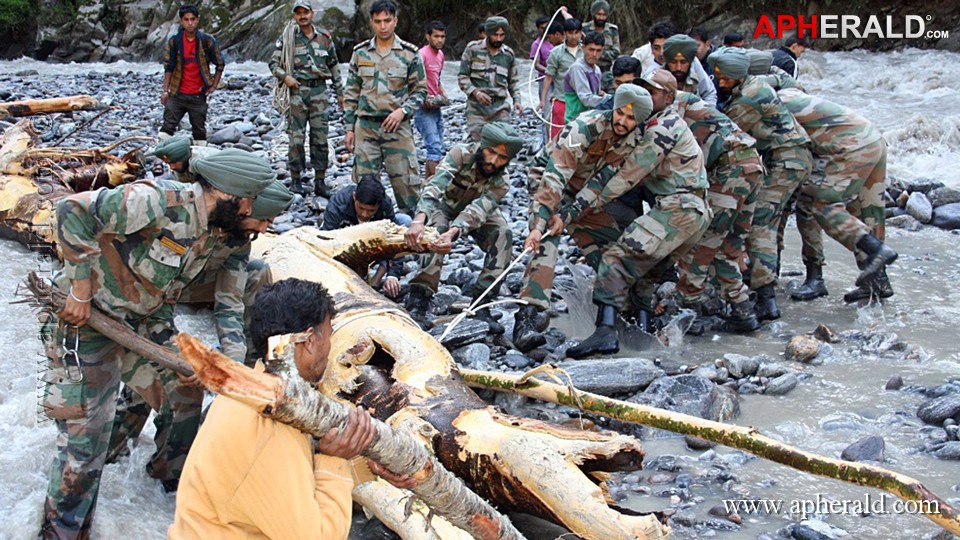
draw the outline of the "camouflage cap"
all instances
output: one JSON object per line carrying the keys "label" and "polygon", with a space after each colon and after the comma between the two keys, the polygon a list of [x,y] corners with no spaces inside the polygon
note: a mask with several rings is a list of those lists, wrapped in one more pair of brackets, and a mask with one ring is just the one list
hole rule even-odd
{"label": "camouflage cap", "polygon": [[653,104],[651,96],[647,90],[639,86],[627,83],[617,88],[614,97],[613,105],[614,109],[627,108],[632,111],[635,119],[640,123],[646,122],[653,110]]}
{"label": "camouflage cap", "polygon": [[191,156],[191,142],[190,138],[183,136],[178,136],[165,139],[157,144],[152,153],[154,155],[160,158],[166,158],[172,162],[185,162],[189,160]]}
{"label": "camouflage cap", "polygon": [[664,69],[656,69],[648,72],[640,78],[642,82],[654,88],[666,91],[672,93],[676,93],[677,89],[677,82],[675,77],[668,71]]}
{"label": "camouflage cap", "polygon": [[773,54],[769,51],[765,51],[752,49],[747,51],[747,53],[750,63],[748,73],[751,75],[761,75],[768,74],[773,61]]}
{"label": "camouflage cap", "polygon": [[202,158],[195,158],[190,161],[190,170],[194,173],[200,175],[215,188],[228,194],[244,198],[254,198],[259,194],[276,179],[276,174],[270,166],[264,159],[249,152],[231,148],[223,150]]}
{"label": "camouflage cap", "polygon": [[503,17],[499,16],[492,16],[487,19],[484,24],[485,32],[489,34],[495,33],[497,29],[502,28],[505,32],[509,30],[509,23],[507,19]]}
{"label": "camouflage cap", "polygon": [[675,59],[678,54],[684,57],[687,61],[692,63],[697,53],[697,41],[691,37],[684,34],[675,34],[667,39],[663,44],[663,50],[664,60],[668,63]]}
{"label": "camouflage cap", "polygon": [[267,220],[275,218],[286,210],[293,201],[296,196],[278,180],[274,180],[270,185],[259,194],[253,202],[250,217],[259,220]]}
{"label": "camouflage cap", "polygon": [[595,0],[591,5],[590,11],[591,17],[595,16],[598,11],[603,10],[609,15],[610,13],[610,7],[609,3],[605,0]]}
{"label": "camouflage cap", "polygon": [[304,8],[308,10],[313,11],[313,9],[310,1],[304,0],[298,0],[293,3],[292,11],[296,12],[296,9],[300,8]]}
{"label": "camouflage cap", "polygon": [[723,48],[709,56],[709,61],[716,71],[725,76],[737,80],[741,80],[748,74],[750,61],[744,49],[740,48]]}
{"label": "camouflage cap", "polygon": [[512,159],[521,150],[524,144],[524,140],[511,125],[504,122],[493,122],[484,125],[481,131],[481,148],[488,148],[503,145]]}

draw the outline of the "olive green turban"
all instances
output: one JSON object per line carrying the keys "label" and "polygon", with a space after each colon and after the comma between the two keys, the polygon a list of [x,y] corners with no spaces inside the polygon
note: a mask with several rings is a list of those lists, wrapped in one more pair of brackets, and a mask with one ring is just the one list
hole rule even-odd
{"label": "olive green turban", "polygon": [[610,13],[610,6],[608,2],[604,0],[597,0],[592,3],[590,10],[591,17],[595,16],[598,11],[603,10],[609,15]]}
{"label": "olive green turban", "polygon": [[503,28],[505,32],[509,30],[509,23],[507,19],[503,17],[497,16],[492,16],[487,19],[484,26],[486,34],[491,34],[495,32],[499,28]]}
{"label": "olive green turban", "polygon": [[692,63],[694,58],[696,58],[697,48],[697,41],[689,36],[682,34],[675,34],[667,39],[663,45],[663,49],[664,61],[668,63],[672,61],[678,54],[682,55],[688,62]]}
{"label": "olive green turban", "polygon": [[296,196],[278,180],[275,180],[255,198],[253,202],[250,217],[259,220],[267,220],[275,218],[286,210],[293,201]]}
{"label": "olive green turban", "polygon": [[744,49],[740,48],[724,48],[716,52],[709,57],[710,63],[714,65],[716,70],[725,76],[732,79],[741,80],[748,74],[750,61]]}
{"label": "olive green turban", "polygon": [[652,99],[648,91],[639,86],[632,84],[622,84],[615,92],[613,104],[614,109],[619,109],[625,107],[629,107],[632,111],[638,123],[644,123],[649,117],[653,110],[653,104]]}
{"label": "olive green turban", "polygon": [[175,163],[180,162],[187,162],[191,156],[191,141],[188,137],[182,136],[168,138],[158,143],[153,152],[154,155],[160,158],[166,158],[170,161]]}
{"label": "olive green turban", "polygon": [[243,198],[254,198],[259,194],[276,179],[276,174],[266,160],[251,153],[237,149],[230,148],[217,152],[205,157],[192,159],[190,163],[190,171],[201,176],[213,187],[227,194]]}
{"label": "olive green turban", "polygon": [[769,73],[773,60],[772,52],[753,49],[747,52],[748,57],[750,62],[750,66],[748,72],[751,75],[764,75]]}
{"label": "olive green turban", "polygon": [[487,148],[503,145],[512,159],[522,148],[524,144],[524,140],[516,131],[512,126],[504,122],[493,122],[484,125],[481,131],[481,148]]}

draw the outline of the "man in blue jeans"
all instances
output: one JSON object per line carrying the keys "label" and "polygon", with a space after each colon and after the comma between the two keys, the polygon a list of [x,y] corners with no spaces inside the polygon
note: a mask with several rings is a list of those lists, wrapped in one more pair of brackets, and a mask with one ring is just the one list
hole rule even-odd
{"label": "man in blue jeans", "polygon": [[432,21],[426,25],[425,34],[426,44],[419,51],[425,67],[427,90],[427,97],[422,107],[415,114],[413,123],[423,138],[427,153],[425,177],[429,178],[434,175],[438,164],[445,154],[443,139],[444,133],[441,107],[450,103],[440,83],[440,77],[443,67],[445,58],[442,49],[445,43],[445,25],[438,21]]}

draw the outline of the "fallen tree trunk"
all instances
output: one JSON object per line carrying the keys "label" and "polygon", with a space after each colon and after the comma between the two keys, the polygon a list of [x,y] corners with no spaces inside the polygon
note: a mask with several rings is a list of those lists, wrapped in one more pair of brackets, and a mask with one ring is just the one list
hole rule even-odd
{"label": "fallen tree trunk", "polygon": [[863,486],[881,489],[905,499],[922,503],[921,508],[936,508],[936,512],[922,514],[950,532],[960,535],[960,513],[947,502],[925,487],[917,480],[899,473],[878,467],[819,456],[782,443],[761,434],[759,430],[707,420],[692,416],[619,400],[578,390],[572,387],[538,380],[531,377],[462,369],[461,373],[466,383],[473,387],[512,393],[543,401],[575,407],[582,411],[618,420],[657,428],[695,437],[745,451],[757,456],[806,472]]}
{"label": "fallen tree trunk", "polygon": [[90,110],[99,108],[100,104],[94,97],[87,95],[76,95],[63,97],[40,99],[32,99],[12,102],[0,103],[0,119],[56,112],[67,112],[79,110]]}

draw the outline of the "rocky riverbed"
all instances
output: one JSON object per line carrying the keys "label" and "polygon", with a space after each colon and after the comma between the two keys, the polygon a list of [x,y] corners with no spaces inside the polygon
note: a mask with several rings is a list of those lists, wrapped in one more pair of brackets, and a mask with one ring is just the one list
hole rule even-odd
{"label": "rocky riverbed", "polygon": [[[803,305],[783,299],[784,318],[747,337],[708,333],[700,337],[683,336],[684,317],[664,318],[666,345],[626,325],[625,350],[615,358],[561,363],[578,387],[634,401],[758,428],[776,439],[822,455],[881,464],[917,478],[942,496],[960,505],[957,426],[960,415],[960,379],[956,335],[960,259],[950,221],[960,185],[958,90],[945,83],[959,76],[955,54],[910,51],[877,55],[854,53],[818,55],[808,60],[807,88],[858,109],[880,125],[890,145],[890,242],[902,255],[890,273],[897,295],[882,305],[845,306],[840,298],[857,273],[850,254],[828,240],[827,285],[833,295]],[[657,431],[586,416],[585,423],[642,436],[649,457],[643,471],[628,472],[611,480],[608,491],[617,504],[636,511],[656,511],[668,516],[677,537],[775,538],[889,537],[893,529],[913,538],[937,537],[938,527],[918,516],[826,514],[804,516],[782,512],[752,512],[724,507],[722,500],[807,500],[819,495],[836,499],[880,497],[879,492],[801,474],[741,452]],[[116,109],[85,125],[97,112],[82,112],[34,118],[44,142],[70,146],[102,146],[130,136],[154,136],[161,120],[159,68],[141,64],[48,66],[18,61],[0,66],[0,99],[9,100],[88,92]],[[0,435],[12,445],[1,454],[0,536],[28,538],[37,524],[55,432],[49,424],[36,422],[36,344],[31,314],[21,306],[8,306],[9,322],[0,339],[17,360],[0,378],[6,392],[0,399]],[[474,369],[524,371],[547,361],[562,361],[565,348],[591,332],[590,270],[579,261],[579,249],[568,240],[563,241],[547,345],[523,356],[502,337],[489,337],[485,323],[466,319],[446,341],[458,363]],[[270,105],[271,81],[262,63],[234,66],[210,101],[210,143],[262,153],[285,179],[286,138]],[[106,470],[95,532],[101,539],[128,535],[131,526],[143,538],[160,538],[172,517],[173,501],[142,472],[152,433],[145,433],[129,458]],[[468,304],[465,292],[477,278],[484,254],[469,240],[458,245],[445,262],[443,286],[432,304],[438,332]],[[501,205],[514,233],[516,255],[527,229],[526,168],[539,139],[539,122],[528,107],[526,117],[514,119],[530,144],[508,169],[512,188]],[[572,409],[489,393],[485,396],[509,412],[561,422],[579,421],[580,415]],[[10,296],[22,275],[37,266],[36,258],[18,245],[3,241],[2,286]],[[302,196],[274,225],[276,232],[320,223],[326,199]],[[330,134],[333,157],[326,181],[332,187],[348,184],[352,160],[343,150],[341,114],[332,112]],[[779,296],[801,281],[797,234],[790,228]],[[210,335],[209,311],[182,312],[177,321],[184,330]],[[464,138],[462,107],[447,113],[447,137],[451,144]],[[506,299],[519,292],[522,265],[507,273],[499,292]],[[919,66],[907,76],[889,82],[881,72],[887,66]],[[529,537],[556,538],[555,530],[542,524],[528,525]],[[379,537],[373,525],[358,520],[355,538]],[[446,67],[444,81],[458,104],[454,64]],[[495,307],[511,334],[513,306]],[[853,73],[858,81],[852,92],[841,88],[844,75]],[[417,268],[412,261],[405,265],[405,283]],[[669,300],[672,285],[667,282],[658,293]],[[923,88],[908,101],[903,92]]]}

